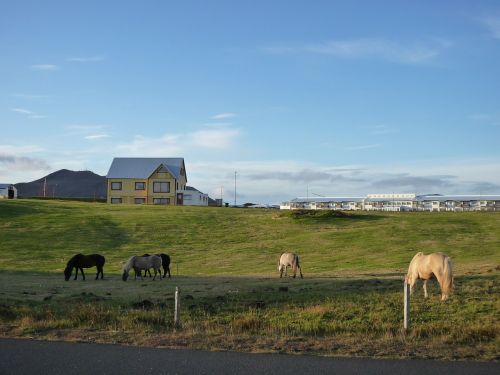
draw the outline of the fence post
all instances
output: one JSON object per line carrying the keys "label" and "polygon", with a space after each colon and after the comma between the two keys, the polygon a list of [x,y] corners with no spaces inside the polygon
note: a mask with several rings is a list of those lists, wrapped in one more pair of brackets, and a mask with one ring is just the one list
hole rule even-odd
{"label": "fence post", "polygon": [[175,301],[174,320],[174,329],[179,328],[180,328],[181,324],[180,319],[180,288],[178,287],[176,287],[175,292]]}
{"label": "fence post", "polygon": [[410,288],[409,284],[408,284],[405,279],[404,286],[404,330],[406,331],[409,329],[410,325]]}

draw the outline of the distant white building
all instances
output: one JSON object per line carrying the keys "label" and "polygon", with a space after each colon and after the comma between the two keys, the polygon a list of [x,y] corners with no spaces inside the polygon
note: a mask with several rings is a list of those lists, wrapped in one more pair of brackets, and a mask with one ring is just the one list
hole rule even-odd
{"label": "distant white building", "polygon": [[209,201],[208,194],[203,193],[196,189],[187,185],[184,190],[177,190],[178,195],[181,193],[183,197],[181,204],[187,206],[208,206]]}
{"label": "distant white building", "polygon": [[0,199],[16,199],[18,195],[17,192],[17,188],[12,184],[0,184]]}
{"label": "distant white building", "polygon": [[369,194],[365,197],[356,197],[352,198],[338,197],[330,197],[296,198],[281,204],[280,209],[342,210],[392,211],[432,211],[436,212],[443,211],[452,211],[456,212],[467,211],[500,211],[500,195],[424,195],[418,196],[412,193],[393,193],[391,194]]}
{"label": "distant white building", "polygon": [[319,197],[311,198],[299,197],[287,202],[283,202],[280,206],[280,209],[311,209],[315,210],[319,209],[334,210],[362,210],[364,197]]}

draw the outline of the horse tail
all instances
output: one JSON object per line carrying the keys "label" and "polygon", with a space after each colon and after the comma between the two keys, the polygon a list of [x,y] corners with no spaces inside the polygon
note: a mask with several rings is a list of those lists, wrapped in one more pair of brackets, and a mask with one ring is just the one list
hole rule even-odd
{"label": "horse tail", "polygon": [[453,288],[453,275],[451,258],[445,255],[444,259],[443,272],[441,287],[443,296],[448,296]]}

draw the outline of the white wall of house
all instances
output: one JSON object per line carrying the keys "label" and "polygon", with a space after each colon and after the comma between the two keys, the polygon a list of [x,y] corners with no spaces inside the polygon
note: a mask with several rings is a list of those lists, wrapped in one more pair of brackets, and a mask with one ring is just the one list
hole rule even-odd
{"label": "white wall of house", "polygon": [[17,190],[17,189],[14,185],[8,184],[0,184],[0,199],[8,199],[9,197],[9,190],[13,190],[14,194],[14,197],[12,198],[16,199],[18,195]]}
{"label": "white wall of house", "polygon": [[193,190],[190,189],[186,190],[177,190],[177,193],[182,193],[183,195],[183,205],[188,206],[208,206],[208,194],[205,194],[197,190]]}

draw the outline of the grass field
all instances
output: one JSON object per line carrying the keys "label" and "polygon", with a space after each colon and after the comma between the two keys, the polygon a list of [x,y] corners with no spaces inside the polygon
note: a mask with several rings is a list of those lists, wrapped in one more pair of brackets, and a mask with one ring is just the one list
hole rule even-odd
{"label": "grass field", "polygon": [[[5,336],[92,341],[175,347],[370,356],[499,360],[500,265],[500,213],[352,213],[344,215],[333,212],[306,213],[271,210],[186,207],[118,206],[95,203],[20,200],[0,202],[0,333]],[[437,285],[432,286],[430,300],[423,300],[421,288],[412,300],[412,329],[406,335],[402,330],[402,276],[416,251],[442,251],[453,257],[455,273],[455,292],[448,302],[440,303]],[[130,256],[146,252],[167,252],[172,258],[172,279],[122,282],[119,274],[122,263]],[[87,271],[87,281],[64,281],[62,272],[68,259],[77,252],[103,254],[106,258],[105,281],[93,281],[94,270]],[[304,279],[277,279],[276,259],[284,249],[300,253]],[[174,332],[172,324],[174,286],[181,287],[183,328]]]}

